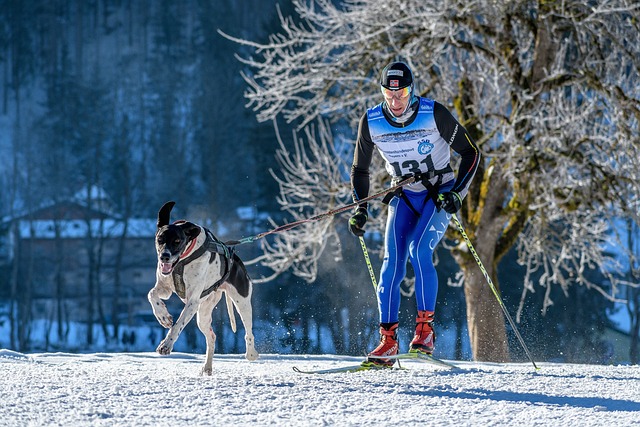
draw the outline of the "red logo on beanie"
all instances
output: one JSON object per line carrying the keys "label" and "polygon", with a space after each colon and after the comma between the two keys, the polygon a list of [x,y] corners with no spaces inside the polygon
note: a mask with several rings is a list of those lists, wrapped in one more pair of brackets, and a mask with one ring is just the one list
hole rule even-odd
{"label": "red logo on beanie", "polygon": [[399,87],[399,80],[390,80],[389,82],[389,86],[392,87]]}

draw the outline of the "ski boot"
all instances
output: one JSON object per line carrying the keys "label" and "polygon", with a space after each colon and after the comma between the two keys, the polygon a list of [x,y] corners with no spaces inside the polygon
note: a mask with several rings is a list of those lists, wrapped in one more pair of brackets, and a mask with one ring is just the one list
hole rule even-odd
{"label": "ski boot", "polygon": [[377,358],[381,356],[388,356],[397,355],[399,348],[397,334],[398,322],[393,323],[381,323],[379,332],[381,336],[380,343],[373,351],[369,353],[369,356],[376,356],[375,358],[369,357],[365,363],[366,364],[374,365],[378,367],[390,367],[394,365],[395,360],[382,358]]}
{"label": "ski boot", "polygon": [[433,322],[434,312],[430,311],[419,311],[416,320],[416,327],[415,334],[410,344],[410,353],[421,352],[430,355],[433,353],[435,342],[435,333],[433,329]]}

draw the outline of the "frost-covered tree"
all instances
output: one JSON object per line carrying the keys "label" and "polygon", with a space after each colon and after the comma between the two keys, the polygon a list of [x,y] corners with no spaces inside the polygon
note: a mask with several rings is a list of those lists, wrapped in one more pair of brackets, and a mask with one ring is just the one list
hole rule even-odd
{"label": "frost-covered tree", "polygon": [[[413,68],[421,95],[436,99],[451,108],[481,147],[484,160],[459,215],[495,283],[497,262],[512,248],[517,248],[520,263],[527,267],[522,299],[539,289],[549,295],[551,288],[581,285],[598,289],[607,297],[613,299],[621,282],[615,274],[617,262],[603,249],[615,237],[614,218],[630,218],[637,223],[640,204],[640,144],[638,124],[640,117],[640,5],[634,0],[501,0],[355,0],[339,3],[328,0],[293,0],[297,16],[281,18],[281,30],[262,45],[248,40],[236,40],[255,49],[253,56],[241,58],[252,70],[245,77],[250,87],[245,95],[261,120],[283,118],[302,127],[321,119],[336,124],[347,120],[354,130],[356,121],[366,108],[381,101],[377,82],[380,70],[392,60],[403,59]],[[285,172],[279,175],[282,207],[297,215],[324,211],[348,200],[348,182],[334,168],[340,157],[331,128],[323,125],[320,132],[308,132],[300,140],[295,153],[280,150]],[[500,308],[463,243],[451,249],[462,271],[457,279],[464,282],[469,332],[475,359],[500,361],[509,359],[504,321]],[[321,221],[278,236],[278,240],[266,246],[264,262],[278,273],[290,267],[312,280],[317,257],[330,238],[335,238],[334,224]],[[381,190],[388,179],[379,161],[372,168],[372,192]],[[609,278],[606,286],[590,281],[586,272],[597,268]],[[369,229],[383,225],[379,211]],[[543,310],[553,303],[547,296]]]}

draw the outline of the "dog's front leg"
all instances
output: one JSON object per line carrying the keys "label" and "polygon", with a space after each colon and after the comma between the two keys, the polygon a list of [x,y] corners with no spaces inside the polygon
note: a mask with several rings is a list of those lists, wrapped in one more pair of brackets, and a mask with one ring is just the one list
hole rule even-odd
{"label": "dog's front leg", "polygon": [[200,303],[199,298],[191,296],[193,297],[187,299],[185,306],[176,322],[169,330],[166,337],[160,344],[156,350],[159,354],[166,355],[170,354],[177,339],[184,328],[194,316]]}
{"label": "dog's front leg", "polygon": [[170,328],[173,324],[173,318],[170,313],[169,313],[163,300],[169,299],[173,291],[168,287],[156,281],[156,285],[148,292],[148,299],[152,307],[153,313],[160,325],[166,328]]}

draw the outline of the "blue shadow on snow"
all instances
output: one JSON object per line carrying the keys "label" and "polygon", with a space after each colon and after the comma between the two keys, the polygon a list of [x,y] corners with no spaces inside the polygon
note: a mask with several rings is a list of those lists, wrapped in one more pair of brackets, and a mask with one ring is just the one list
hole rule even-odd
{"label": "blue shadow on snow", "polygon": [[584,397],[556,396],[552,396],[534,393],[521,393],[506,391],[497,391],[478,389],[473,389],[465,391],[458,391],[450,389],[447,387],[437,387],[422,391],[405,392],[408,394],[412,394],[436,397],[467,399],[477,399],[519,403],[526,402],[537,404],[577,407],[588,408],[596,408],[609,411],[623,411],[640,412],[640,402],[625,400],[619,400],[606,398]]}

